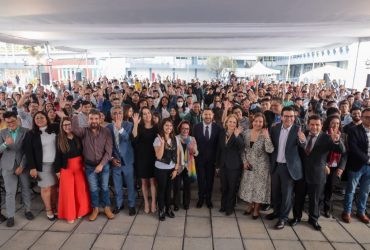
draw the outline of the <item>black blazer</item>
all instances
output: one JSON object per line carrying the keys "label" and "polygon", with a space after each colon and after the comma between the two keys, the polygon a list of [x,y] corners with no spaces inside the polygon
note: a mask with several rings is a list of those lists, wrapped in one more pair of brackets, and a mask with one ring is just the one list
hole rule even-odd
{"label": "black blazer", "polygon": [[[343,141],[341,140],[337,144],[333,142],[330,136],[325,133],[320,132],[312,149],[309,155],[307,155],[303,152],[301,153],[302,157],[302,160],[304,168],[305,179],[308,184],[319,184],[326,183],[325,167],[327,164],[327,160],[329,153],[333,151],[343,154],[346,152],[345,147]],[[308,141],[308,131],[306,135]],[[301,149],[304,151],[304,148]]]}
{"label": "black blazer", "polygon": [[353,127],[348,130],[348,155],[347,166],[349,170],[356,172],[360,170],[363,165],[368,163],[369,159],[370,159],[368,153],[368,138],[366,134],[366,132],[362,124]]}
{"label": "black blazer", "polygon": [[196,140],[198,147],[199,154],[195,158],[197,167],[198,166],[199,167],[207,163],[207,162],[211,162],[213,165],[215,162],[219,136],[221,128],[217,124],[213,122],[211,126],[212,126],[211,131],[211,135],[210,140],[206,141],[203,131],[203,122],[196,124],[193,128],[193,135]]}
{"label": "black blazer", "polygon": [[241,170],[243,165],[241,157],[241,154],[245,146],[243,137],[240,133],[236,138],[234,134],[231,136],[227,144],[225,140],[226,138],[226,132],[224,129],[220,132],[216,157],[216,168],[223,168],[235,170]]}
{"label": "black blazer", "polygon": [[[299,126],[293,124],[290,130],[286,143],[285,154],[287,166],[289,173],[293,180],[300,180],[303,176],[303,172],[301,159],[299,155],[299,148],[303,146],[299,141],[298,134]],[[274,146],[274,150],[271,155],[270,160],[271,158],[271,173],[275,173],[274,172],[277,166],[276,162],[277,160],[279,144],[279,140],[282,124],[283,123],[279,123],[271,128],[271,139]]]}
{"label": "black blazer", "polygon": [[[35,167],[37,171],[42,172],[42,162],[43,164],[42,158],[43,160],[42,146],[40,133],[31,130],[26,133],[24,147],[25,145],[26,163],[26,168],[31,169],[35,169]],[[49,132],[57,134],[58,132],[58,128],[57,126],[52,124],[49,128]]]}

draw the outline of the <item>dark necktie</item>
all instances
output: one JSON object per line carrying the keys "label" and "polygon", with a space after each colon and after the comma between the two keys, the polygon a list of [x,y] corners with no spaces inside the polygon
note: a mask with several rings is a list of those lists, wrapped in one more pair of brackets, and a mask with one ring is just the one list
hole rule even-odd
{"label": "dark necktie", "polygon": [[306,155],[309,155],[311,152],[313,140],[314,136],[310,136],[310,139],[309,139],[306,147],[305,150]]}
{"label": "dark necktie", "polygon": [[209,127],[207,126],[206,125],[205,137],[207,141],[210,139],[209,131]]}

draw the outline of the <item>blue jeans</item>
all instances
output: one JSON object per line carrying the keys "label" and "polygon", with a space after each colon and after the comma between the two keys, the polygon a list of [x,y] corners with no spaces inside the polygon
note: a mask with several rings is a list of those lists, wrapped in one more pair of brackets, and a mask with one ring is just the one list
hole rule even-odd
{"label": "blue jeans", "polygon": [[366,205],[369,193],[370,181],[370,165],[365,164],[358,172],[349,171],[348,180],[344,202],[344,213],[351,213],[353,197],[355,193],[357,185],[360,184],[360,191],[359,196],[357,200],[357,214],[364,214],[366,209]]}
{"label": "blue jeans", "polygon": [[123,189],[122,191],[123,183],[123,177],[126,184],[128,193],[128,206],[131,207],[135,207],[136,194],[134,182],[134,170],[133,165],[128,165],[124,166],[116,167],[112,166],[112,174],[115,192],[115,195],[116,207],[120,208],[123,204]]}
{"label": "blue jeans", "polygon": [[109,181],[109,164],[104,165],[103,170],[99,173],[95,173],[95,166],[91,166],[86,164],[85,172],[89,185],[91,200],[91,205],[93,208],[110,206],[109,189],[108,185]]}

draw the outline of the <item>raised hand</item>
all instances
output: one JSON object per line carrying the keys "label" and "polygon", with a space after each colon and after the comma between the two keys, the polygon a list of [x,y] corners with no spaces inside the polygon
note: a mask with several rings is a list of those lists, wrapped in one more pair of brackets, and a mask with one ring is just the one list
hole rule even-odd
{"label": "raised hand", "polygon": [[162,147],[164,144],[164,138],[162,137],[158,134],[159,135],[157,135],[160,141]]}
{"label": "raised hand", "polygon": [[133,116],[133,120],[134,124],[137,124],[135,125],[139,124],[140,120],[141,122],[141,119],[138,113],[134,113]]}
{"label": "raised hand", "polygon": [[301,142],[305,142],[306,141],[306,137],[304,133],[302,131],[300,127],[297,134],[298,134],[298,137]]}
{"label": "raised hand", "polygon": [[341,133],[338,128],[335,132],[331,127],[330,131],[330,135],[332,140],[335,142],[339,141],[341,136]]}
{"label": "raised hand", "polygon": [[264,128],[262,131],[262,135],[265,137],[263,138],[267,138],[266,139],[270,137],[269,132],[267,128]]}

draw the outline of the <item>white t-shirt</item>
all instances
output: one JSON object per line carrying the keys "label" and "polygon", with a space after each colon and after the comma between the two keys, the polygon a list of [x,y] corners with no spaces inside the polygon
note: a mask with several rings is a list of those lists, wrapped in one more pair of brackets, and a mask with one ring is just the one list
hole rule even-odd
{"label": "white t-shirt", "polygon": [[[169,170],[167,169],[172,169],[174,168],[176,164],[172,161],[168,164],[161,162],[157,160],[156,159],[155,166],[156,168],[160,169],[164,169]],[[156,137],[154,141],[153,146],[156,147],[160,146],[161,144],[159,137]],[[179,146],[179,141],[176,137],[177,149]],[[170,138],[167,142],[167,143],[171,145],[171,140]]]}

